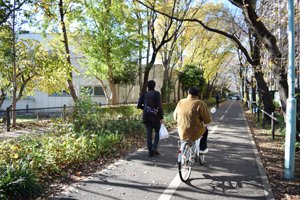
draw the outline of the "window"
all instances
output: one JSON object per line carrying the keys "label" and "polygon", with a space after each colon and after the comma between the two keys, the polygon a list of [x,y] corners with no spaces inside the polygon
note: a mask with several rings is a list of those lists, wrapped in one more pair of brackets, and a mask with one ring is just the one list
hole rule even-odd
{"label": "window", "polygon": [[105,96],[104,91],[101,86],[82,86],[80,89],[80,95],[98,96]]}
{"label": "window", "polygon": [[97,96],[105,96],[105,94],[101,86],[95,86],[94,89],[94,95]]}
{"label": "window", "polygon": [[93,87],[91,86],[82,86],[80,89],[80,95],[84,95],[91,96],[93,95]]}
{"label": "window", "polygon": [[69,97],[70,95],[67,91],[63,90],[61,92],[57,92],[53,93],[50,95],[48,96],[55,97],[61,97],[61,96],[65,97]]}

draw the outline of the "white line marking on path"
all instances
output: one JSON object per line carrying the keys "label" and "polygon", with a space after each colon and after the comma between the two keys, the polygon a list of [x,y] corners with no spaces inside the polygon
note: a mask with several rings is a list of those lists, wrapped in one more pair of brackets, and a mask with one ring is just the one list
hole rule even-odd
{"label": "white line marking on path", "polygon": [[212,127],[213,128],[209,130],[208,134],[213,134],[216,130],[218,127],[218,125],[216,125]]}
{"label": "white line marking on path", "polygon": [[223,119],[225,115],[222,115],[220,119],[220,120],[224,120]]}
{"label": "white line marking on path", "polygon": [[227,108],[230,109],[233,104],[233,102],[231,102],[230,106]]}
{"label": "white line marking on path", "polygon": [[225,113],[228,113],[228,110],[226,110]]}
{"label": "white line marking on path", "polygon": [[[168,186],[160,196],[158,199],[159,200],[170,200],[173,194],[174,194],[181,182],[179,175],[179,173],[177,173],[173,180],[171,182]],[[213,126],[212,129],[209,130],[209,134],[213,134],[218,127],[217,125],[215,126]]]}
{"label": "white line marking on path", "polygon": [[181,181],[179,177],[179,176],[178,172],[177,174],[170,184],[169,185],[160,196],[158,199],[159,200],[169,200],[175,192],[179,185],[180,185]]}

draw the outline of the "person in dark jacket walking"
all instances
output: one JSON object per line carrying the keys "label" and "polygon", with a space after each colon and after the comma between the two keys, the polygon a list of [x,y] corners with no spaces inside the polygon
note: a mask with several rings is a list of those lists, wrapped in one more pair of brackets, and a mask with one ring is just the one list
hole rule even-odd
{"label": "person in dark jacket walking", "polygon": [[[156,85],[155,81],[151,80],[147,82],[148,91],[140,97],[138,103],[137,107],[143,110],[143,123],[145,123],[147,136],[147,145],[149,156],[151,157],[155,155],[159,155],[158,149],[159,137],[159,133],[160,127],[163,122],[163,112],[160,94],[158,91],[155,91],[155,85]],[[154,142],[153,139],[153,133],[152,135],[153,130],[155,131]]]}
{"label": "person in dark jacket walking", "polygon": [[215,97],[216,104],[216,108],[219,108],[219,103],[220,97],[218,93],[217,93]]}

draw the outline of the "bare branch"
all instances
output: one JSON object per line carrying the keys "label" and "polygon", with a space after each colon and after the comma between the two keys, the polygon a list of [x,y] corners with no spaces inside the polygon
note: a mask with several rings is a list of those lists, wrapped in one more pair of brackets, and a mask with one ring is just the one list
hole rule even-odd
{"label": "bare branch", "polygon": [[205,29],[211,32],[217,33],[226,37],[232,40],[236,45],[243,53],[247,59],[248,62],[252,65],[257,65],[258,63],[250,57],[250,56],[247,50],[242,44],[239,40],[238,38],[237,38],[233,35],[221,30],[209,27],[200,20],[193,18],[188,19],[184,18],[184,16],[181,18],[175,17],[177,16],[172,16],[166,13],[160,11],[156,9],[152,6],[150,6],[144,3],[139,0],[135,0],[138,2],[148,8],[154,11],[171,19],[184,22],[194,22],[198,23]]}
{"label": "bare branch", "polygon": [[11,7],[5,4],[1,5],[1,6],[6,8],[8,12],[6,13],[0,21],[0,25],[1,27],[3,23],[5,23],[13,12],[14,11],[19,10],[24,4],[27,0],[23,0],[25,1],[20,2],[14,9],[10,8]]}

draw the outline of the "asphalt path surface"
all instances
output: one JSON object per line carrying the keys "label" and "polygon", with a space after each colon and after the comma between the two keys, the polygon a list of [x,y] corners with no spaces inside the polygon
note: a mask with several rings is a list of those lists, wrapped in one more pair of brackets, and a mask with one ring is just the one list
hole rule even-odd
{"label": "asphalt path surface", "polygon": [[189,182],[182,183],[178,175],[177,161],[178,143],[178,133],[175,131],[171,133],[169,138],[160,142],[159,149],[161,155],[156,157],[148,157],[147,149],[141,149],[123,159],[121,159],[107,168],[89,177],[82,181],[69,186],[64,192],[49,199],[56,200],[61,199],[80,200],[174,200],[223,199],[273,199],[272,193],[259,158],[239,101],[232,100],[221,104],[219,109],[212,115],[213,121],[208,127],[209,130],[208,143],[209,152],[206,154],[204,166],[194,165]]}

